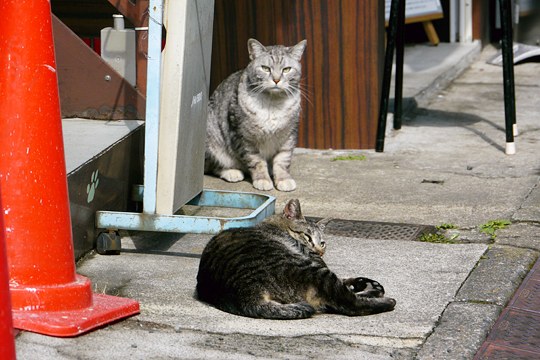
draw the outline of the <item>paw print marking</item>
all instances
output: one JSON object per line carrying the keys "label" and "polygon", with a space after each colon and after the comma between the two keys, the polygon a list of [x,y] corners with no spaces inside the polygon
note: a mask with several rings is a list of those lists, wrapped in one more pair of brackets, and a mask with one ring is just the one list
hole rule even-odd
{"label": "paw print marking", "polygon": [[92,172],[91,178],[91,182],[87,185],[87,203],[89,203],[93,201],[95,195],[96,189],[99,184],[98,171],[97,169],[96,171]]}

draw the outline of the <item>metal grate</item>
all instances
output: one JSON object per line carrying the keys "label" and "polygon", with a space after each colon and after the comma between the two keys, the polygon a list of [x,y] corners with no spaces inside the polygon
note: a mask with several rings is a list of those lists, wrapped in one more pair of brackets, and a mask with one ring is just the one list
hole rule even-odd
{"label": "metal grate", "polygon": [[510,360],[508,359],[517,360],[530,360],[536,358],[537,354],[517,349],[502,347],[490,344],[490,346],[483,346],[480,350],[475,359],[484,360]]}
{"label": "metal grate", "polygon": [[513,348],[517,348],[528,351],[534,352],[540,355],[540,314],[519,309],[508,308],[501,316],[498,321],[498,326],[494,327],[490,335],[490,340],[497,345]]}
{"label": "metal grate", "polygon": [[[408,224],[360,221],[355,220],[333,219],[327,225],[325,231],[327,234],[364,239],[385,240],[417,240],[422,233],[437,231],[433,226]],[[310,218],[314,220],[318,220],[321,218]]]}
{"label": "metal grate", "polygon": [[517,359],[540,359],[540,260],[538,260],[519,288],[507,307],[503,311],[494,325],[488,337],[474,358],[480,360]]}
{"label": "metal grate", "polygon": [[510,306],[521,309],[535,309],[540,315],[540,281],[534,281],[530,278],[527,288],[517,294],[510,304]]}

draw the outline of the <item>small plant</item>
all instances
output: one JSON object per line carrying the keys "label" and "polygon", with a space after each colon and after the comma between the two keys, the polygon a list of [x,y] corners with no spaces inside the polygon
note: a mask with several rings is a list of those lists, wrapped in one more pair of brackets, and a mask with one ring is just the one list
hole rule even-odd
{"label": "small plant", "polygon": [[340,155],[342,156],[337,156],[331,159],[331,161],[363,161],[367,159],[365,155]]}
{"label": "small plant", "polygon": [[453,244],[457,242],[453,241],[456,239],[458,235],[456,234],[453,236],[449,238],[442,234],[438,233],[425,233],[420,236],[419,241],[424,242],[434,243],[438,243]]}
{"label": "small plant", "polygon": [[457,227],[457,226],[453,224],[443,223],[435,227],[439,230],[443,230],[456,229]]}
{"label": "small plant", "polygon": [[511,225],[511,221],[507,220],[492,220],[480,226],[480,231],[490,236],[492,240],[496,238],[496,232],[497,230],[506,228],[509,225]]}

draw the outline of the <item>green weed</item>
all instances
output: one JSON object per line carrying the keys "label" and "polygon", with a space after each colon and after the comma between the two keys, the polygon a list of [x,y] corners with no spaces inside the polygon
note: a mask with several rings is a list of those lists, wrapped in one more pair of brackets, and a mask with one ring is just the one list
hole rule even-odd
{"label": "green weed", "polygon": [[439,230],[457,229],[457,226],[453,224],[443,223],[435,227]]}
{"label": "green weed", "polygon": [[337,156],[331,159],[331,161],[363,161],[367,159],[365,155],[340,155],[342,156]]}
{"label": "green weed", "polygon": [[419,241],[424,242],[435,243],[454,244],[457,242],[453,241],[457,238],[458,235],[456,234],[450,238],[442,234],[436,233],[425,233],[420,236]]}
{"label": "green weed", "polygon": [[511,225],[511,221],[507,220],[492,220],[480,226],[480,231],[490,236],[492,240],[496,238],[496,231],[502,229],[506,228],[509,225]]}

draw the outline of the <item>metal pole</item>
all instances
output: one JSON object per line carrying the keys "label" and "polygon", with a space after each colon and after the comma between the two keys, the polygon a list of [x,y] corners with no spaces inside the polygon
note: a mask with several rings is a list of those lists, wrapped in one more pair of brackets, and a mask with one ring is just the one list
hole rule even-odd
{"label": "metal pole", "polygon": [[384,143],[386,127],[386,120],[388,112],[388,106],[391,80],[394,51],[396,44],[396,34],[397,26],[398,6],[400,5],[400,1],[406,1],[404,0],[392,0],[391,4],[387,37],[387,44],[386,48],[382,86],[378,123],[377,130],[375,151],[380,152],[384,152]]}
{"label": "metal pole", "polygon": [[395,87],[394,107],[393,128],[397,130],[401,129],[402,121],[403,85],[404,48],[404,35],[405,13],[405,0],[402,0],[398,10],[396,42],[396,64]]}
{"label": "metal pole", "polygon": [[472,0],[460,0],[459,5],[459,42],[464,43],[472,43]]}
{"label": "metal pole", "polygon": [[456,41],[456,34],[458,26],[459,20],[457,16],[458,10],[457,12],[458,4],[457,0],[450,0],[450,8],[449,25],[450,39],[450,43],[455,43]]}
{"label": "metal pole", "polygon": [[502,37],[501,44],[502,49],[503,69],[504,95],[505,117],[506,146],[505,153],[509,155],[515,154],[516,150],[514,140],[514,129],[516,122],[515,91],[513,61],[512,7],[512,0],[499,0],[501,20]]}
{"label": "metal pole", "polygon": [[146,105],[144,170],[143,213],[156,214],[157,172],[160,108],[161,61],[162,32],[163,16],[163,0],[150,0],[149,7],[148,51],[147,72],[147,82]]}

